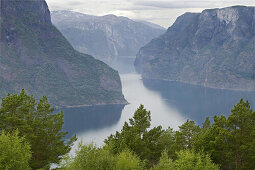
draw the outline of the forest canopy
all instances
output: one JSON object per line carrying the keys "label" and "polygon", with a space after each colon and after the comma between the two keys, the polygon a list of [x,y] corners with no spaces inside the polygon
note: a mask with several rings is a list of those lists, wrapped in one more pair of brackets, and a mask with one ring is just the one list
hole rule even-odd
{"label": "forest canopy", "polygon": [[155,127],[151,127],[151,113],[145,109],[142,104],[135,112],[134,116],[125,122],[121,130],[111,135],[104,141],[104,145],[100,147],[93,144],[85,145],[81,143],[77,149],[75,155],[69,155],[69,152],[76,138],[74,135],[68,142],[63,139],[67,133],[62,131],[63,121],[63,112],[54,113],[54,109],[52,109],[45,96],[37,102],[34,97],[29,95],[23,90],[19,94],[9,95],[1,100],[0,117],[0,169],[49,169],[52,163],[59,164],[58,169],[86,169],[90,170],[119,169],[123,169],[127,170],[135,169],[172,170],[170,169],[184,170],[193,169],[197,170],[238,169],[253,169],[255,165],[255,113],[251,108],[249,102],[242,99],[235,105],[228,117],[222,116],[214,116],[213,120],[206,118],[202,126],[197,125],[194,121],[188,120],[183,124],[179,126],[179,130],[175,131],[172,128],[164,129],[160,126]]}

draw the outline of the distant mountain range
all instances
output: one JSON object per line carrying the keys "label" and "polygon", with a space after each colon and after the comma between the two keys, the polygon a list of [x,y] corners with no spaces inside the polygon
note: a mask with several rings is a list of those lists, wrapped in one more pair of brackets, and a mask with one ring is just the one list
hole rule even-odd
{"label": "distant mountain range", "polygon": [[136,70],[142,74],[143,78],[158,79],[183,82],[187,83],[196,84],[208,87],[244,90],[255,90],[255,7],[234,6],[220,9],[209,9],[205,10],[201,13],[186,13],[178,18],[174,24],[168,28],[166,33],[153,40],[139,50],[135,63]]}
{"label": "distant mountain range", "polygon": [[99,16],[95,16],[87,15],[81,13],[68,11],[53,11],[51,14],[53,23],[63,34],[70,42],[74,47],[78,51],[92,55],[98,59],[110,63],[115,57],[120,56],[135,56],[139,49],[154,38],[164,33],[166,30],[158,25],[151,23],[143,21],[134,21],[125,17],[118,17],[114,15]]}
{"label": "distant mountain range", "polygon": [[77,52],[73,48],[60,32],[52,25],[49,10],[45,0],[28,1],[22,0],[18,1],[8,0],[1,0],[0,13],[1,11],[0,23],[1,27],[0,46],[0,99],[10,93],[19,93],[23,87],[29,94],[33,94],[38,99],[45,95],[47,96],[51,104],[62,107],[87,105],[108,104],[123,104],[127,103],[122,93],[122,88],[118,72],[114,70],[102,62],[88,55]]}

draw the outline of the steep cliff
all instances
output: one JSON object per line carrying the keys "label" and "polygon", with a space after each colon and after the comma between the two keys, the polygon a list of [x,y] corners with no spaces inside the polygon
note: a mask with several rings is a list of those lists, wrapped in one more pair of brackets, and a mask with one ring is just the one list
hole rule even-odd
{"label": "steep cliff", "polygon": [[95,16],[87,15],[80,13],[68,11],[53,11],[51,14],[53,23],[63,34],[78,51],[90,54],[103,61],[109,63],[118,56],[135,56],[139,49],[144,45],[154,38],[164,33],[165,29],[159,26],[157,27],[152,24],[149,27],[149,23],[146,24],[139,22],[134,21],[125,17],[118,17],[114,15],[99,16]]}
{"label": "steep cliff", "polygon": [[118,72],[112,69],[101,61],[99,61],[88,55],[77,52],[73,48],[57,29],[52,25],[49,11],[45,0],[35,0],[31,1],[21,0],[1,0],[1,14],[0,23],[1,27],[0,46],[0,98],[8,94],[6,93],[17,93],[23,88],[39,99],[42,95],[46,95],[51,103],[56,106],[71,106],[116,103],[126,103],[122,93],[122,89],[120,79]]}
{"label": "steep cliff", "polygon": [[145,46],[140,49],[135,62],[135,66],[138,72],[142,74],[144,78],[162,79],[202,85],[207,87],[246,90],[255,90],[255,7],[234,6],[221,9],[211,9],[205,10],[201,13],[186,13],[178,18],[174,24],[168,29],[166,33],[155,39]]}

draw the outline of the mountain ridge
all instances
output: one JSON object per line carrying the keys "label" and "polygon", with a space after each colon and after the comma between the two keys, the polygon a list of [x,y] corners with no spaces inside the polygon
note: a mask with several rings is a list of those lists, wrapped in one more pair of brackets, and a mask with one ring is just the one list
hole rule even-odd
{"label": "mountain ridge", "polygon": [[247,90],[255,91],[255,50],[254,46],[255,38],[255,7],[234,6],[218,9],[209,9],[205,10],[201,13],[186,13],[180,16],[171,27],[169,27],[166,33],[155,39],[139,50],[135,63],[136,70],[145,78],[160,79],[173,81],[177,81],[209,87],[224,89]]}
{"label": "mountain ridge", "polygon": [[45,0],[25,1],[1,0],[1,27],[0,46],[1,50],[0,61],[0,90],[0,97],[4,97],[9,93],[17,93],[23,88],[38,99],[45,95],[49,98],[49,100],[53,105],[61,107],[70,106],[108,104],[127,104],[122,93],[122,89],[120,79],[118,72],[114,70],[104,63],[95,59],[91,56],[77,52],[58,30],[52,24],[49,10]]}
{"label": "mountain ridge", "polygon": [[126,17],[113,15],[97,16],[88,15],[81,13],[70,11],[55,11],[51,12],[53,24],[58,27],[63,34],[72,44],[78,51],[90,54],[103,61],[109,63],[115,59],[119,56],[135,56],[140,47],[144,45],[152,39],[163,33],[164,33],[165,29],[160,29],[154,28],[143,23],[137,22],[130,19]]}

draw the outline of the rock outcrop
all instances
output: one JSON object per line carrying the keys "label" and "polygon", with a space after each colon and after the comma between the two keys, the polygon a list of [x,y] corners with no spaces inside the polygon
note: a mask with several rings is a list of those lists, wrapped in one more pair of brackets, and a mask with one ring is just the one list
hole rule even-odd
{"label": "rock outcrop", "polygon": [[255,7],[234,6],[221,9],[211,9],[205,10],[201,13],[186,13],[178,18],[174,24],[168,29],[166,33],[153,40],[145,46],[141,48],[137,56],[135,63],[136,70],[141,73],[144,78],[161,79],[166,80],[177,81],[194,84],[202,85],[207,87],[228,89],[247,90],[255,90]]}
{"label": "rock outcrop", "polygon": [[114,70],[102,62],[88,55],[77,52],[73,48],[60,32],[52,25],[49,10],[45,0],[35,0],[31,1],[23,0],[1,0],[1,5],[0,10],[1,14],[0,21],[1,28],[0,45],[0,97],[4,97],[9,93],[19,93],[23,88],[38,99],[45,95],[53,105],[62,107],[71,106],[106,104],[122,104],[126,103],[122,91],[120,79],[118,72]]}
{"label": "rock outcrop", "polygon": [[125,17],[118,17],[114,15],[99,16],[95,16],[87,15],[80,13],[68,11],[53,11],[51,14],[53,24],[58,28],[74,47],[78,51],[92,55],[101,60],[109,63],[113,60],[118,56],[135,56],[139,49],[151,40],[156,37],[164,33],[165,29],[159,26],[147,23],[145,24],[141,22],[134,21]]}

